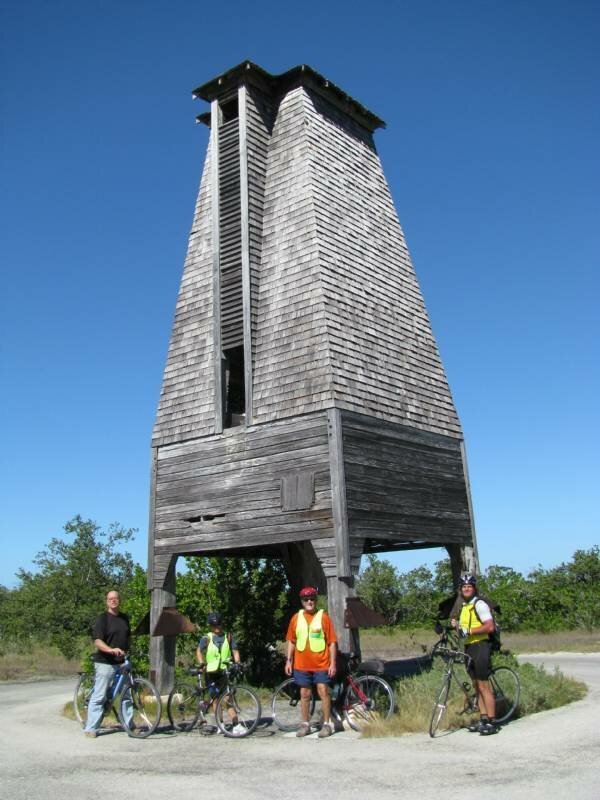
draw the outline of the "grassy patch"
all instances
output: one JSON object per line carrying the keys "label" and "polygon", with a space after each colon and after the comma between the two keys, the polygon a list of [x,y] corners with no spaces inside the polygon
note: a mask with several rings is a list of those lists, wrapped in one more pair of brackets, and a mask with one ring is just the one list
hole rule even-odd
{"label": "grassy patch", "polygon": [[559,631],[550,633],[533,632],[513,633],[502,633],[503,646],[517,653],[550,652],[600,652],[600,630],[596,629],[591,631],[585,630]]}
{"label": "grassy patch", "polygon": [[[436,658],[431,669],[418,675],[400,680],[396,687],[396,697],[397,711],[390,720],[372,724],[363,730],[363,736],[368,737],[400,736],[407,733],[428,731],[434,703],[439,691],[445,671],[445,663]],[[563,675],[559,670],[549,674],[543,668],[528,664],[518,665],[513,657],[497,657],[496,666],[504,665],[509,666],[517,672],[521,683],[521,696],[516,716],[522,716],[558,707],[580,699],[586,694],[587,688],[584,684]],[[463,727],[471,721],[472,715],[462,713],[465,696],[453,685],[449,698],[444,727],[455,728]],[[457,668],[460,682],[469,680],[465,672]]]}
{"label": "grassy patch", "polygon": [[360,638],[362,656],[365,660],[371,658],[381,658],[391,660],[406,657],[419,656],[429,651],[438,638],[433,629],[433,625],[426,628],[405,629],[395,628],[378,628],[361,631]]}
{"label": "grassy patch", "polygon": [[518,671],[521,682],[521,695],[519,709],[519,717],[559,707],[583,698],[587,692],[587,686],[583,682],[567,677],[556,668],[552,673],[545,671],[543,667],[525,663],[519,666]]}
{"label": "grassy patch", "polygon": [[66,659],[55,647],[35,645],[28,649],[0,651],[0,681],[9,681],[16,682],[20,681],[37,680],[49,677],[67,677],[76,675],[80,667],[80,659]]}
{"label": "grassy patch", "polygon": [[[378,628],[361,632],[361,649],[364,658],[378,657],[391,660],[404,657],[417,656],[429,651],[437,638],[432,626],[428,628],[405,629],[393,628]],[[589,630],[558,631],[551,633],[530,632],[514,633],[502,632],[503,646],[516,653],[549,652],[567,651],[572,652],[600,652],[600,629]]]}

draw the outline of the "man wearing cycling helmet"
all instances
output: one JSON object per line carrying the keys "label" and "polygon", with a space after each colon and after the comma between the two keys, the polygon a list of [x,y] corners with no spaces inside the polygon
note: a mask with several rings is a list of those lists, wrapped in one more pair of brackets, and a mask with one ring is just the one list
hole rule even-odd
{"label": "man wearing cycling helmet", "polygon": [[465,642],[465,652],[470,658],[467,668],[475,689],[481,718],[469,726],[470,732],[478,732],[482,735],[490,735],[496,733],[499,729],[495,719],[495,699],[489,680],[491,669],[491,645],[489,637],[494,631],[495,625],[490,607],[485,601],[477,597],[477,588],[475,575],[463,574],[459,581],[459,590],[462,603],[459,618],[451,618],[451,623]]}
{"label": "man wearing cycling helmet", "polygon": [[[240,656],[237,644],[232,634],[226,633],[223,628],[223,622],[222,615],[218,612],[210,612],[207,616],[207,621],[210,631],[200,639],[196,653],[197,659],[201,669],[206,669],[206,684],[209,689],[212,706],[218,694],[219,688],[225,676],[225,670],[232,662],[240,664]],[[228,707],[228,712],[232,721],[234,733],[244,734],[247,730],[239,724],[233,707]]]}
{"label": "man wearing cycling helmet", "polygon": [[303,737],[310,733],[309,713],[313,687],[315,685],[322,705],[323,725],[317,737],[322,738],[330,736],[334,729],[330,718],[331,712],[330,683],[336,673],[337,639],[331,619],[325,611],[316,611],[317,591],[314,587],[304,587],[300,593],[302,607],[291,619],[286,636],[287,644],[287,658],[284,672],[289,676],[293,675],[295,682],[300,688],[302,721],[296,736]]}

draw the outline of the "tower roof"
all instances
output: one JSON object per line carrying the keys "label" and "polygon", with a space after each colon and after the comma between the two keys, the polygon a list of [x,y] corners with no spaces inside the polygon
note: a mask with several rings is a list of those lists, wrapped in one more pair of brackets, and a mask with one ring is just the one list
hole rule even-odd
{"label": "tower roof", "polygon": [[[246,60],[209,81],[196,88],[193,92],[194,97],[210,102],[227,94],[242,83],[249,83],[255,85],[273,97],[279,97],[298,85],[306,86],[327,99],[334,106],[345,113],[371,132],[386,125],[384,121],[325,77],[307,65],[298,65],[278,75],[271,74],[255,63]],[[209,123],[208,115],[199,115],[198,120]]]}

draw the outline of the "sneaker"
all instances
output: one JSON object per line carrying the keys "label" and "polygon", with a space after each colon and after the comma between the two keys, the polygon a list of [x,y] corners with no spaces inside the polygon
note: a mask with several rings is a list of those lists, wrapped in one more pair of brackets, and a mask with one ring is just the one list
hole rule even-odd
{"label": "sneaker", "polygon": [[496,734],[500,730],[498,725],[495,721],[489,720],[484,723],[482,723],[480,731],[480,735],[484,735],[484,736]]}
{"label": "sneaker", "polygon": [[245,726],[240,723],[237,723],[232,729],[232,733],[236,736],[243,736],[247,734],[248,730]]}
{"label": "sneaker", "polygon": [[89,738],[97,738],[97,731],[95,730],[91,730],[89,731],[84,731],[84,735]]}
{"label": "sneaker", "polygon": [[297,739],[298,738],[306,736],[310,734],[310,726],[308,722],[302,722],[296,734]]}
{"label": "sneaker", "polygon": [[325,738],[331,736],[333,733],[333,725],[329,722],[325,722],[322,727],[318,734],[318,738]]}
{"label": "sneaker", "polygon": [[481,732],[484,722],[481,718],[473,721],[468,725],[467,730],[470,732]]}

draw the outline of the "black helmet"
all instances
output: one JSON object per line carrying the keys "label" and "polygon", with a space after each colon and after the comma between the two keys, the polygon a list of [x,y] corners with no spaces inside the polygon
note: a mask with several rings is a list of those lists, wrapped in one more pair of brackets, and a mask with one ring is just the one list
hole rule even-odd
{"label": "black helmet", "polygon": [[207,624],[210,626],[220,626],[223,620],[222,615],[218,612],[210,612],[207,616]]}
{"label": "black helmet", "polygon": [[465,585],[469,585],[476,586],[477,580],[473,574],[465,573],[460,576],[459,581],[459,588]]}

